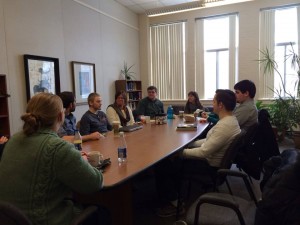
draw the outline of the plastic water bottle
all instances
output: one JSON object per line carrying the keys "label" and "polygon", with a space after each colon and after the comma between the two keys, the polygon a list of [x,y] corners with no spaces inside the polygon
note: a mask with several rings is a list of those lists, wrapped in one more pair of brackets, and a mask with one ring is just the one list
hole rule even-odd
{"label": "plastic water bottle", "polygon": [[82,151],[82,138],[78,130],[75,130],[74,140],[73,142],[76,149],[80,151],[81,149]]}
{"label": "plastic water bottle", "polygon": [[167,110],[167,119],[173,119],[173,110],[172,105],[169,105],[168,109]]}
{"label": "plastic water bottle", "polygon": [[119,139],[118,152],[118,161],[121,163],[126,161],[127,157],[127,148],[125,139],[124,134],[124,132],[120,132],[119,135],[120,135]]}

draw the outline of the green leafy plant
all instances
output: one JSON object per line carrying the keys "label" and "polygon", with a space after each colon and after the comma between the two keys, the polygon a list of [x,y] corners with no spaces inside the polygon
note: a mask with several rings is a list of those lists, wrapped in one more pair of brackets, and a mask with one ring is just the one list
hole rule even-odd
{"label": "green leafy plant", "polygon": [[284,57],[284,61],[291,60],[291,67],[297,71],[297,75],[298,79],[295,81],[294,88],[297,90],[295,95],[291,94],[291,92],[285,88],[284,77],[279,71],[277,62],[274,60],[274,56],[270,53],[268,49],[262,50],[260,52],[262,57],[258,62],[263,65],[263,71],[265,75],[269,74],[273,75],[277,74],[279,76],[281,84],[279,89],[270,88],[276,95],[276,97],[271,103],[266,106],[270,114],[271,120],[271,124],[277,127],[279,131],[287,130],[291,130],[295,127],[300,124],[300,103],[298,98],[300,93],[300,86],[299,82],[300,76],[300,58],[295,52],[291,42],[291,51]]}
{"label": "green leafy plant", "polygon": [[267,108],[267,104],[264,104],[263,101],[258,100],[256,103],[256,107],[258,110],[262,109],[266,109]]}
{"label": "green leafy plant", "polygon": [[121,74],[124,75],[126,81],[127,80],[134,80],[135,78],[136,77],[132,74],[136,74],[134,73],[136,72],[130,71],[134,65],[132,65],[128,67],[126,62],[124,62],[124,65],[122,71],[121,69]]}

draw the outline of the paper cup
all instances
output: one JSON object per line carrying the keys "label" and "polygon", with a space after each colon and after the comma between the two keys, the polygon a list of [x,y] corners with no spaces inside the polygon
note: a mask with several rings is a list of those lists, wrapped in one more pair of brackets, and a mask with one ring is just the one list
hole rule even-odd
{"label": "paper cup", "polygon": [[97,151],[92,151],[87,154],[88,161],[93,167],[97,167],[98,166],[102,163],[103,159],[103,157],[101,153]]}
{"label": "paper cup", "polygon": [[115,135],[119,135],[119,131],[120,123],[119,121],[114,121],[112,122],[113,130]]}
{"label": "paper cup", "polygon": [[179,111],[179,117],[182,118],[183,118],[184,115],[184,111]]}

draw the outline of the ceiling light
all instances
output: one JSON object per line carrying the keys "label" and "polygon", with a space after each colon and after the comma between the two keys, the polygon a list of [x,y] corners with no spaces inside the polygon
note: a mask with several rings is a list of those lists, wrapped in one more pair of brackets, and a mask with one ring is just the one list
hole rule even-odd
{"label": "ceiling light", "polygon": [[255,1],[253,0],[200,0],[193,2],[187,3],[160,8],[148,10],[147,9],[146,14],[150,17],[165,15],[188,11],[195,10],[202,8],[219,6],[229,4],[244,2],[251,1]]}

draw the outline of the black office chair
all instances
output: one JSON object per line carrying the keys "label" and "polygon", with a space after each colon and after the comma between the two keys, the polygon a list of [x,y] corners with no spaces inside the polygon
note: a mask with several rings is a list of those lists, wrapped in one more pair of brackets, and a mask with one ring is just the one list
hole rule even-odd
{"label": "black office chair", "polygon": [[[191,186],[191,181],[196,181],[203,190],[205,192],[212,188],[214,189],[225,181],[229,190],[232,194],[230,187],[225,178],[221,179],[217,179],[218,175],[218,169],[230,169],[232,165],[239,148],[242,143],[245,132],[243,129],[238,135],[236,135],[227,149],[222,160],[219,168],[210,167],[206,159],[188,159],[183,160],[182,172],[180,175],[180,181],[178,193],[179,199],[178,203],[177,212],[176,218],[178,219],[183,197],[182,196],[182,188],[183,180],[188,180],[189,184],[188,189],[188,197],[190,192]],[[192,174],[190,170],[187,174],[184,168],[186,163],[191,163],[191,161],[200,161],[206,161],[207,167],[204,174],[197,171],[192,172]]]}
{"label": "black office chair", "polygon": [[[182,172],[181,177],[182,180],[193,180],[200,184],[202,188],[206,191],[210,188],[215,187],[216,183],[217,171],[219,169],[230,169],[231,165],[232,165],[239,148],[243,141],[246,132],[243,130],[237,135],[236,135],[228,147],[226,151],[222,160],[219,168],[210,167],[206,159],[192,158],[188,158],[183,160]],[[192,162],[190,161],[202,161],[203,164],[203,160],[208,166],[207,171],[205,171],[205,174],[195,171],[192,173],[186,173],[185,170],[185,164],[188,164]]]}
{"label": "black office chair", "polygon": [[23,212],[13,205],[9,203],[5,202],[0,202],[0,224],[3,225],[30,225],[32,224],[27,217]]}
{"label": "black office chair", "polygon": [[[22,211],[12,204],[7,202],[0,202],[0,225],[30,225],[32,224],[30,220],[28,218]],[[84,224],[85,221],[90,218],[93,214],[97,212],[98,208],[97,206],[90,206],[86,208],[85,208],[78,217],[74,218],[70,225],[79,225]]]}
{"label": "black office chair", "polygon": [[[247,174],[243,173],[243,172],[226,169],[219,169],[217,178],[225,179],[231,193],[212,192],[206,193],[202,195],[192,204],[187,213],[186,220],[187,224],[200,225],[208,225],[212,224],[217,225],[233,225],[237,224],[242,225],[246,225],[254,224],[255,215],[255,211],[257,204],[257,200],[254,193],[248,178]],[[232,193],[228,179],[229,176],[236,177],[243,179],[246,188],[250,196],[250,199],[246,199],[242,197],[234,196]]]}

